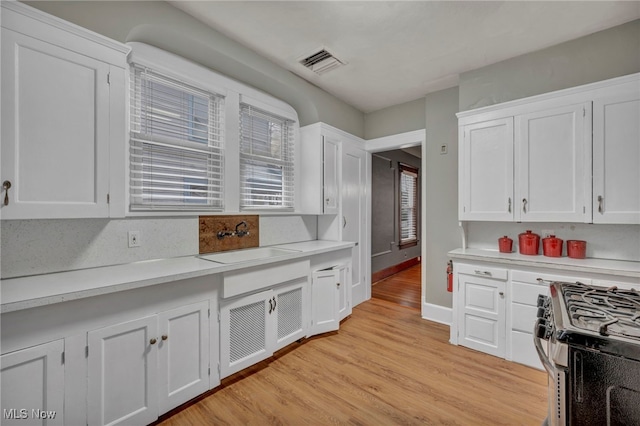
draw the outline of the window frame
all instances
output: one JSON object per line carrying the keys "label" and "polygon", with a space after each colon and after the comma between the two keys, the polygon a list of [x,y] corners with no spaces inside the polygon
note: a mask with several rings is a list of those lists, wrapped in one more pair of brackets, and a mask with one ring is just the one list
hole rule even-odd
{"label": "window frame", "polygon": [[[239,107],[239,207],[241,211],[294,212],[296,203],[295,161],[296,141],[296,121],[250,102],[245,99],[240,102]],[[280,168],[281,172],[280,185],[280,203],[274,204],[262,203],[248,195],[248,191],[252,188],[248,183],[247,167],[252,163],[255,171],[262,167],[264,172],[258,172],[257,175],[269,175],[268,169]],[[265,146],[264,155],[254,153],[253,149],[261,143],[267,143],[267,138],[260,140],[260,135],[253,131],[254,120],[265,120],[268,126],[274,124],[282,126],[278,149],[280,153],[280,158],[268,154],[267,149],[273,154],[273,145]],[[272,183],[265,181],[253,187],[254,190],[268,192]],[[251,120],[251,131],[247,134],[245,128],[247,117]],[[251,153],[243,152],[244,148],[250,148]],[[268,131],[264,136],[272,134]],[[272,138],[271,143],[275,142]]]}
{"label": "window frame", "polygon": [[[225,211],[225,164],[224,139],[225,97],[217,92],[199,87],[147,66],[132,62],[130,68],[129,155],[129,212],[192,212],[196,211],[209,212]],[[206,101],[206,140],[200,136],[194,136],[199,121],[193,103],[197,98]],[[154,101],[160,102],[159,106],[166,108],[153,117]],[[195,197],[204,191],[207,195],[201,201]],[[145,190],[152,193],[150,200],[145,198]],[[179,187],[182,178],[183,191],[181,197]],[[198,185],[188,180],[196,181],[207,180]],[[178,95],[174,97],[168,95],[172,90]],[[153,129],[154,123],[160,124],[157,129]],[[159,200],[153,201],[154,193]],[[170,123],[164,127],[162,121]],[[151,163],[144,164],[151,158]],[[163,197],[169,202],[162,202]],[[158,182],[163,182],[157,187]]]}
{"label": "window frame", "polygon": [[[399,249],[403,249],[415,246],[419,243],[420,226],[419,220],[420,214],[420,179],[419,168],[400,162],[398,164],[399,175],[398,186],[398,242]],[[402,185],[403,175],[408,176],[414,180],[414,194],[413,207],[409,208],[413,211],[413,222],[415,225],[415,237],[404,239],[402,238],[403,232],[402,215],[403,211],[402,194]]]}

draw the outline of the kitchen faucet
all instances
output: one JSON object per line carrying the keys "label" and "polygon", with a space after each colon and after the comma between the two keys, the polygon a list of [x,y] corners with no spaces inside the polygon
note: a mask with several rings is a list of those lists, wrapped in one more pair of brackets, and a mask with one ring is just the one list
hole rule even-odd
{"label": "kitchen faucet", "polygon": [[[244,235],[249,235],[248,226],[249,225],[245,222],[247,221],[242,221],[236,225],[235,230],[235,235],[239,237],[246,236]],[[240,230],[239,229],[240,226],[244,225],[244,229]]]}

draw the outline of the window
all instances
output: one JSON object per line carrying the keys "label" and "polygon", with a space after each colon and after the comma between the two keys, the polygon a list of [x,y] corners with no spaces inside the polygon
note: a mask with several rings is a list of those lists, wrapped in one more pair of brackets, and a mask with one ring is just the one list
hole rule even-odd
{"label": "window", "polygon": [[294,206],[294,195],[293,126],[294,122],[274,115],[243,103],[240,106],[240,201],[242,209],[271,209],[292,210]]}
{"label": "window", "polygon": [[417,236],[418,210],[418,169],[401,163],[399,164],[400,174],[400,248],[416,245],[418,240]]}
{"label": "window", "polygon": [[142,67],[134,65],[131,70],[130,184],[130,202],[132,210],[223,210],[223,97],[194,87]]}

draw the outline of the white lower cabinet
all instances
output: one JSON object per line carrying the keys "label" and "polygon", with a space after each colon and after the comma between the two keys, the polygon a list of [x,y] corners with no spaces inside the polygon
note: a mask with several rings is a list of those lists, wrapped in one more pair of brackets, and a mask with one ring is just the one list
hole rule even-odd
{"label": "white lower cabinet", "polygon": [[209,326],[208,317],[209,301],[205,301],[88,332],[88,421],[89,425],[147,424],[157,419],[158,415],[171,409],[208,390],[209,386]]}
{"label": "white lower cabinet", "polygon": [[3,425],[64,425],[64,365],[63,361],[64,341],[61,339],[51,342],[5,354],[0,357],[0,382],[2,386],[1,399]]}
{"label": "white lower cabinet", "polygon": [[509,293],[510,302],[507,308],[507,348],[506,359],[540,369],[544,369],[534,348],[533,333],[537,317],[537,301],[538,295],[548,295],[549,283],[553,281],[565,281],[572,282],[579,281],[585,284],[593,284],[590,278],[573,276],[517,270],[511,270]]}
{"label": "white lower cabinet", "polygon": [[461,265],[458,274],[459,284],[458,305],[458,343],[467,347],[504,358],[505,352],[505,289],[507,278],[507,270],[470,265]]}
{"label": "white lower cabinet", "polygon": [[306,336],[306,323],[304,302],[306,298],[307,276],[271,289],[235,298],[222,300],[220,304],[220,370],[221,378],[226,377],[269,357],[277,350],[293,342]]}
{"label": "white lower cabinet", "polygon": [[311,288],[312,297],[311,318],[311,327],[307,336],[338,330],[340,321],[350,315],[352,311],[351,302],[351,262],[315,271],[312,275]]}

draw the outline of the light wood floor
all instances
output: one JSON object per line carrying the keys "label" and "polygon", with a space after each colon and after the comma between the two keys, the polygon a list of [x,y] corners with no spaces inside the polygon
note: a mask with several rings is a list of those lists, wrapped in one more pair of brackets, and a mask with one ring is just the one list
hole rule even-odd
{"label": "light wood floor", "polygon": [[395,274],[389,277],[372,284],[372,297],[385,300],[415,309],[421,309],[421,265],[418,264]]}
{"label": "light wood floor", "polygon": [[372,299],[354,308],[352,316],[343,322],[338,332],[309,339],[286,348],[269,361],[224,380],[216,392],[161,422],[162,426],[205,425],[523,425],[540,425],[546,415],[546,373],[448,343],[449,327],[423,320],[411,309],[379,299]]}

